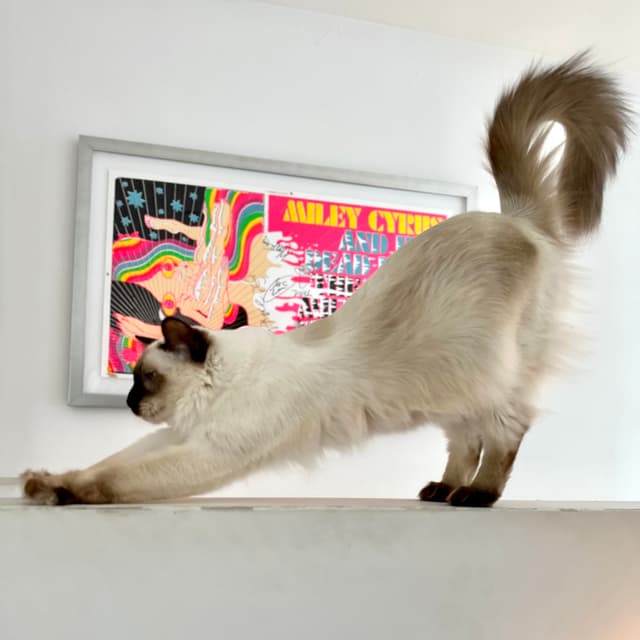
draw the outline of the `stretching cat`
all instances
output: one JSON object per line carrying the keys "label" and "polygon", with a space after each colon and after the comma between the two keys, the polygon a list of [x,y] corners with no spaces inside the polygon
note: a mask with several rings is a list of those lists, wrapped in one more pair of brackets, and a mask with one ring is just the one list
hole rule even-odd
{"label": "stretching cat", "polygon": [[[40,504],[136,502],[184,497],[213,490],[256,469],[284,461],[313,458],[325,448],[347,448],[379,432],[409,429],[431,420],[442,426],[448,439],[449,458],[442,481],[428,483],[420,493],[420,499],[467,506],[490,506],[501,496],[522,439],[535,416],[534,399],[541,383],[566,346],[560,315],[566,307],[570,288],[568,256],[574,241],[598,227],[605,183],[612,176],[628,136],[630,115],[614,82],[579,55],[552,69],[533,68],[500,98],[488,130],[487,155],[498,187],[503,214],[472,212],[452,217],[398,250],[333,316],[277,337],[259,328],[209,333],[168,317],[162,324],[163,338],[147,347],[137,365],[127,403],[134,413],[151,423],[168,425],[88,469],[56,475],[41,471],[23,474],[25,496]],[[563,123],[567,136],[561,163],[554,170],[540,152],[551,120]]]}

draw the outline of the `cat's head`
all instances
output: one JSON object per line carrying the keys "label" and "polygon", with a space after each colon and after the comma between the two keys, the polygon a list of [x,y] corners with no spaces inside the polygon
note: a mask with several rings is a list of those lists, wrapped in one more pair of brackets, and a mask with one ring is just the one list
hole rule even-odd
{"label": "cat's head", "polygon": [[211,344],[211,338],[204,332],[194,328],[181,320],[167,317],[162,323],[162,339],[152,342],[145,348],[134,369],[134,383],[127,397],[127,404],[134,413],[150,423],[157,424],[170,421],[175,413],[177,404],[192,384],[202,373],[204,363]]}

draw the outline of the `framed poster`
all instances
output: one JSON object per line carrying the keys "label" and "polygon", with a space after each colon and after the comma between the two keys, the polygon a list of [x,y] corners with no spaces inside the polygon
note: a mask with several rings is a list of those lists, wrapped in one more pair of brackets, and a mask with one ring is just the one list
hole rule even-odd
{"label": "framed poster", "polygon": [[70,405],[123,406],[131,381],[131,372],[146,340],[159,338],[162,318],[177,315],[192,324],[215,330],[231,330],[248,325],[277,333],[289,331],[333,313],[399,246],[447,218],[475,206],[475,190],[471,187],[137,143],[81,136],[79,140],[78,179],[68,401]]}

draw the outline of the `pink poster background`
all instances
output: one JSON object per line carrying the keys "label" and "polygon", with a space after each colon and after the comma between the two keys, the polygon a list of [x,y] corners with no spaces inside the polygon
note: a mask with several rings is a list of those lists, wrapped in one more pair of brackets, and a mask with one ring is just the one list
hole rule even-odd
{"label": "pink poster background", "polygon": [[287,330],[329,315],[339,308],[357,288],[379,268],[388,257],[411,238],[431,228],[447,217],[440,214],[362,205],[345,202],[278,195],[267,195],[267,235],[291,269],[289,275],[274,276],[278,286],[270,289],[280,304],[273,305],[273,315],[280,315],[278,324]]}

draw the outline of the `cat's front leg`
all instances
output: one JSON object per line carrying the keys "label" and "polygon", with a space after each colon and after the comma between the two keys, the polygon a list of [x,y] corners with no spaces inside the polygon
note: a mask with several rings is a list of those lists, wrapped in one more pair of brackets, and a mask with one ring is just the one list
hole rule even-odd
{"label": "cat's front leg", "polygon": [[110,501],[108,493],[98,491],[101,478],[98,474],[100,470],[129,462],[174,445],[182,444],[184,436],[172,428],[163,428],[148,434],[132,444],[86,469],[58,474],[53,474],[44,470],[34,471],[30,469],[21,475],[23,494],[34,503],[45,505],[63,505],[81,502],[102,503]]}
{"label": "cat's front leg", "polygon": [[53,505],[127,503],[136,503],[159,500],[184,498],[209,491],[237,477],[249,464],[243,451],[218,451],[202,442],[197,442],[168,447],[128,461],[102,465],[84,470],[55,475],[44,472],[28,472],[23,475],[23,486],[25,497],[38,504]]}

